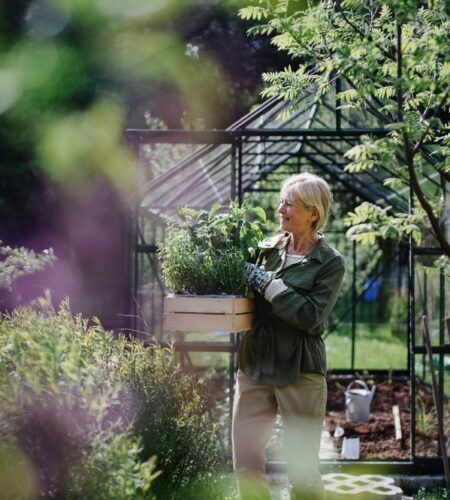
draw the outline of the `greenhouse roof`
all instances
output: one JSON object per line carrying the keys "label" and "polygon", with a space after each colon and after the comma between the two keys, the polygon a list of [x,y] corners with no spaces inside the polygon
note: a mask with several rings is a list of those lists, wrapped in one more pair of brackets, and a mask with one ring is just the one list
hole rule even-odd
{"label": "greenhouse roof", "polygon": [[[223,131],[179,131],[127,130],[128,138],[135,143],[142,164],[151,161],[153,156],[159,157],[158,162],[171,165],[165,171],[152,177],[140,190],[141,210],[156,217],[172,216],[179,207],[209,208],[215,202],[226,204],[232,199],[254,191],[278,191],[282,180],[288,175],[311,169],[323,175],[334,185],[339,184],[355,196],[383,207],[391,206],[402,212],[408,211],[409,183],[405,180],[403,189],[390,187],[385,181],[391,178],[400,178],[394,167],[390,169],[378,167],[372,170],[356,173],[347,172],[345,168],[350,161],[343,154],[357,144],[362,135],[379,136],[387,135],[384,116],[375,107],[357,111],[337,108],[334,90],[319,98],[314,91],[305,93],[292,110],[290,102],[271,98]],[[424,172],[421,182],[427,182],[430,189],[439,189],[439,181]],[[176,144],[188,144],[185,156],[174,160]]]}

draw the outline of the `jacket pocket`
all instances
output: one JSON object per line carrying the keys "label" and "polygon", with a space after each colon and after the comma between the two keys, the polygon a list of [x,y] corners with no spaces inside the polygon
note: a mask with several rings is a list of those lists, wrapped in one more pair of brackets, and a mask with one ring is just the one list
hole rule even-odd
{"label": "jacket pocket", "polygon": [[290,287],[299,292],[308,292],[312,290],[314,285],[314,281],[312,276],[300,276],[296,277],[286,276],[280,276],[286,286]]}

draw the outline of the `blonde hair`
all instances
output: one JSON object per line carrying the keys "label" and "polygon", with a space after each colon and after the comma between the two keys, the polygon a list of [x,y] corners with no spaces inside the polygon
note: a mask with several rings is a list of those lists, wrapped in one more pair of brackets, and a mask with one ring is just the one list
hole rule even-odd
{"label": "blonde hair", "polygon": [[281,189],[281,194],[290,195],[295,200],[299,200],[308,209],[316,209],[318,214],[318,219],[312,223],[312,229],[317,232],[324,227],[326,223],[332,201],[332,194],[328,183],[320,177],[314,174],[304,172],[287,178],[282,184]]}

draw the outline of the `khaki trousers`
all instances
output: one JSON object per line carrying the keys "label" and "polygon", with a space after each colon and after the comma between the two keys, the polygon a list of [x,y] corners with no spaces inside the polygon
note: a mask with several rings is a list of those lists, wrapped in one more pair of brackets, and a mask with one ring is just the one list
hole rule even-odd
{"label": "khaki trousers", "polygon": [[318,467],[320,443],[326,406],[326,398],[327,390],[325,377],[318,373],[302,373],[297,382],[284,386],[277,386],[256,382],[242,372],[238,371],[233,413],[232,432],[233,460],[234,469],[237,474],[240,497],[244,500],[271,499],[264,475],[266,458],[265,448],[270,438],[273,426],[279,410],[282,418],[284,431],[284,450],[288,476],[296,500],[306,500],[325,499],[325,494]]}

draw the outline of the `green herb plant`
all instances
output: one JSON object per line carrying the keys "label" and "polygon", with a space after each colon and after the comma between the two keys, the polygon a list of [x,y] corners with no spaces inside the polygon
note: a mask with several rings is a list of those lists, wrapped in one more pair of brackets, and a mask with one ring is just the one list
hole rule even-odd
{"label": "green herb plant", "polygon": [[430,491],[426,491],[425,487],[421,487],[418,492],[413,495],[413,500],[449,500],[450,496],[450,491],[446,488],[436,488]]}
{"label": "green herb plant", "polygon": [[436,412],[434,408],[427,410],[425,403],[423,399],[420,395],[416,395],[416,427],[418,431],[424,434],[428,434],[436,432]]}
{"label": "green herb plant", "polygon": [[244,279],[244,263],[251,259],[258,242],[264,237],[260,225],[266,222],[266,215],[263,209],[254,205],[251,198],[245,200],[241,206],[232,201],[228,207],[215,203],[209,211],[183,208],[178,211],[181,220],[170,222],[168,235],[159,246],[159,252],[162,262],[162,278],[169,290],[175,293],[194,294],[229,294],[244,295],[246,291]]}

